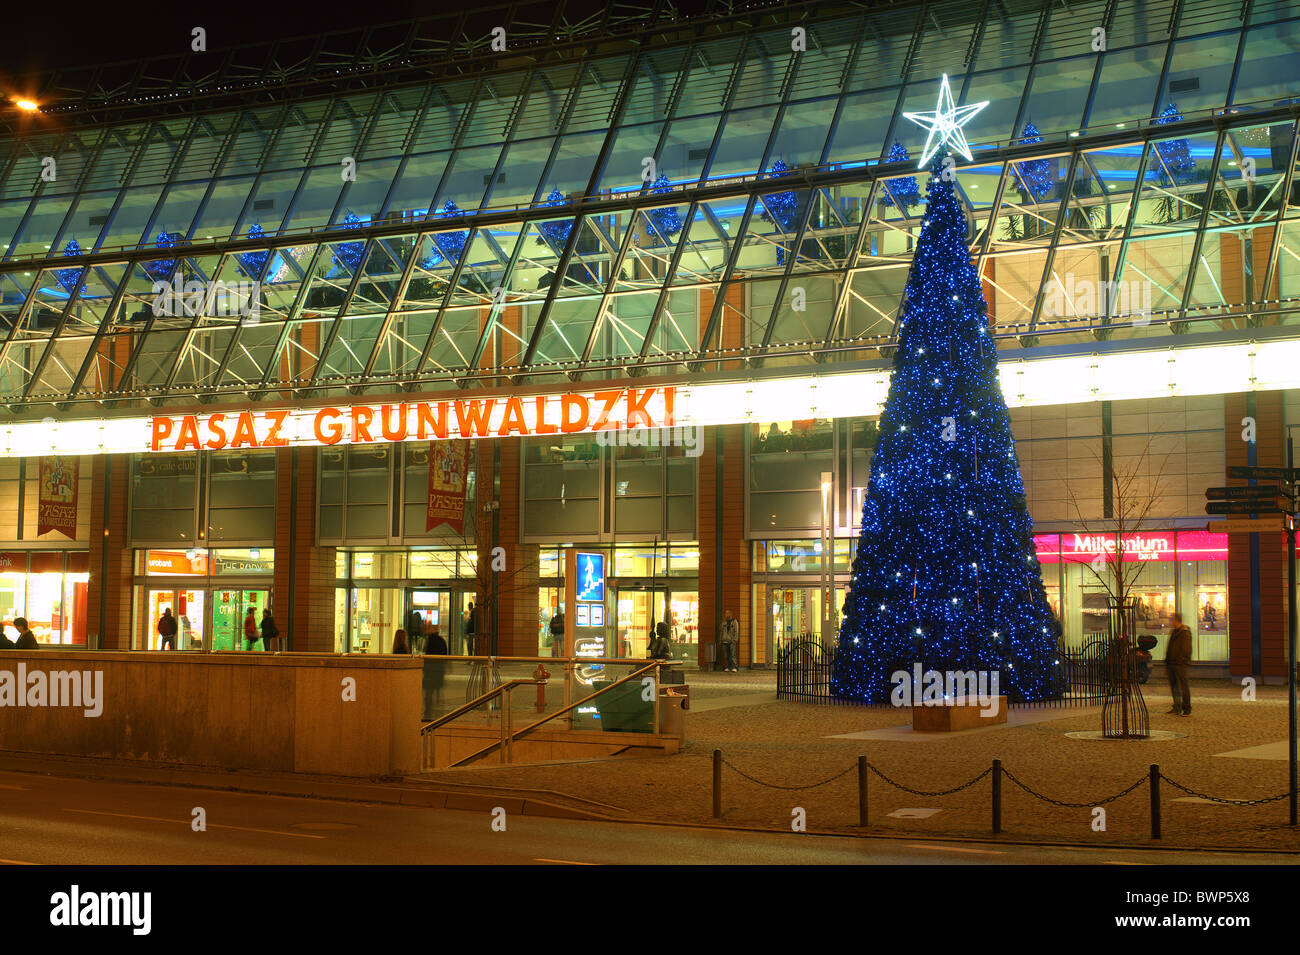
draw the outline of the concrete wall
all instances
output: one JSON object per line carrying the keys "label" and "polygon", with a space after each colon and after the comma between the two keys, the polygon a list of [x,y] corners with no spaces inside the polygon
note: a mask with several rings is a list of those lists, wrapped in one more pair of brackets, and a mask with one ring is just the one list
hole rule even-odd
{"label": "concrete wall", "polygon": [[[308,654],[52,651],[0,651],[0,750],[139,760],[240,769],[359,776],[402,774],[420,770],[421,661],[417,658],[374,657],[364,658]],[[5,684],[17,682],[20,663],[26,665],[29,686],[33,672],[56,670],[102,672],[102,714],[86,717],[82,707],[17,707],[3,697]],[[355,678],[355,701],[343,701],[343,679]]]}

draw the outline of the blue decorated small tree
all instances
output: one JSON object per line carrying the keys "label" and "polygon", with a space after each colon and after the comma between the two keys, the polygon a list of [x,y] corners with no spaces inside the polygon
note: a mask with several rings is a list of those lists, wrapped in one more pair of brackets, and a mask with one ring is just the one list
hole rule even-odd
{"label": "blue decorated small tree", "polygon": [[[550,245],[557,255],[561,253],[568,239],[573,227],[573,218],[546,221],[539,224],[540,235],[537,240],[538,244]],[[540,204],[545,207],[560,207],[568,204],[568,199],[556,188]]]}
{"label": "blue decorated small tree", "polygon": [[[682,230],[682,220],[677,207],[666,207],[649,211],[649,218],[654,234],[654,246],[670,245],[672,237]],[[652,194],[668,194],[672,193],[672,187],[666,175],[660,175],[653,183],[651,189]]]}
{"label": "blue decorated small tree", "polygon": [[[164,281],[171,275],[177,264],[177,258],[167,258],[149,261],[144,264],[145,270],[150,277],[156,281]],[[183,237],[180,233],[170,232],[162,232],[156,238],[155,247],[159,249],[168,249],[177,246]]]}
{"label": "blue decorated small tree", "polygon": [[[1156,143],[1155,148],[1159,159],[1158,180],[1167,188],[1191,181],[1197,162],[1191,157],[1189,143],[1186,138],[1178,138]],[[1167,193],[1159,196],[1155,218],[1159,222],[1173,222],[1181,217],[1181,202]],[[1172,102],[1153,121],[1159,126],[1178,122],[1184,119]]]}
{"label": "blue decorated small tree", "polygon": [[[798,198],[794,190],[787,190],[761,196],[764,209],[761,215],[762,220],[776,225],[780,232],[787,234],[795,232],[798,208]],[[768,178],[778,178],[790,175],[788,164],[778,158],[768,172]],[[778,266],[785,264],[786,252],[784,245],[777,245],[776,262]]]}
{"label": "blue decorated small tree", "polygon": [[[922,204],[922,199],[915,176],[904,176],[885,182],[881,203],[886,206],[897,206],[903,210]],[[910,153],[901,142],[895,141],[889,151],[885,161],[892,163],[910,160]]]}
{"label": "blue decorated small tree", "polygon": [[[79,284],[85,267],[78,267],[55,270],[56,281],[70,296]],[[63,255],[67,257],[78,257],[83,253],[79,244],[74,238],[69,240],[63,251]]]}
{"label": "blue decorated small tree", "polygon": [[[365,245],[364,241],[342,243],[333,254],[333,261],[350,273],[354,273],[360,265],[364,254]],[[360,229],[363,221],[354,212],[348,212],[342,223],[343,229]]]}
{"label": "blue decorated small tree", "polygon": [[997,374],[997,351],[987,333],[987,303],[966,242],[966,221],[952,182],[939,175],[946,154],[940,150],[932,165],[923,225],[903,298],[892,377],[880,424],[832,678],[832,691],[838,698],[873,703],[889,702],[896,672],[911,673],[918,662],[924,670],[998,672],[1001,691],[1017,701],[1059,697],[1063,687],[1057,650],[1060,631],[1043,586],[1008,412]]}
{"label": "blue decorated small tree", "polygon": [[[260,275],[265,264],[271,253],[269,249],[238,254],[236,258],[240,272],[251,279],[256,279]],[[247,237],[257,239],[265,236],[265,231],[259,223],[253,223],[247,231]]]}
{"label": "blue decorated small tree", "polygon": [[[1028,197],[1037,200],[1044,198],[1053,190],[1052,161],[1046,158],[1023,161],[1015,164],[1021,187]],[[1040,131],[1033,123],[1025,123],[1019,144],[1037,144],[1043,141]]]}

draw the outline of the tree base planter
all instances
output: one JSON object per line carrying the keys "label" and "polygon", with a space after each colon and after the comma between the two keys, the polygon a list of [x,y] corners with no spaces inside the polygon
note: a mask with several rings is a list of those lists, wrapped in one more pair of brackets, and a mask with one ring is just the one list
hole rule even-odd
{"label": "tree base planter", "polygon": [[952,732],[1007,723],[1007,696],[998,696],[996,708],[981,706],[978,699],[957,698],[952,705],[912,706],[912,727],[915,732]]}

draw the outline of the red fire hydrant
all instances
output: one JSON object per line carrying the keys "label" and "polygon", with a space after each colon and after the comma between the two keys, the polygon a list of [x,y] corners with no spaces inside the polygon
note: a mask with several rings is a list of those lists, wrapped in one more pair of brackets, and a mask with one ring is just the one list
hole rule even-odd
{"label": "red fire hydrant", "polygon": [[536,710],[539,714],[544,712],[545,708],[545,696],[546,682],[550,676],[549,671],[539,662],[531,677],[537,682],[537,696],[535,704]]}

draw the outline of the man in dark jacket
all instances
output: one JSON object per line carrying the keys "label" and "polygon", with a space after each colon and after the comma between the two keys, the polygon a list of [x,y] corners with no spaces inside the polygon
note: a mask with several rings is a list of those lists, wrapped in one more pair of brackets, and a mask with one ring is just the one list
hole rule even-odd
{"label": "man in dark jacket", "polygon": [[260,629],[263,646],[263,650],[269,652],[273,650],[273,643],[278,637],[278,630],[270,610],[267,607],[263,612],[263,616],[260,625]]}
{"label": "man in dark jacket", "polygon": [[429,659],[431,657],[448,655],[448,646],[436,627],[431,627],[425,638],[423,650],[422,695],[423,699],[422,714],[423,721],[431,721],[434,717],[433,711],[435,706],[440,704],[440,692],[443,684],[447,662]]}
{"label": "man in dark jacket", "polygon": [[1168,642],[1165,660],[1173,703],[1169,715],[1190,715],[1191,709],[1190,693],[1188,681],[1188,667],[1192,653],[1192,640],[1190,630],[1183,623],[1181,615],[1175,613],[1171,619],[1175,625]]}
{"label": "man in dark jacket", "polygon": [[4,631],[4,626],[0,623],[0,650],[10,649],[14,649],[15,645],[13,641],[9,639],[7,635]]}
{"label": "man in dark jacket", "polygon": [[31,631],[25,618],[21,617],[17,617],[14,621],[15,629],[19,631],[19,636],[15,644],[15,648],[27,650],[39,648],[40,645]]}

